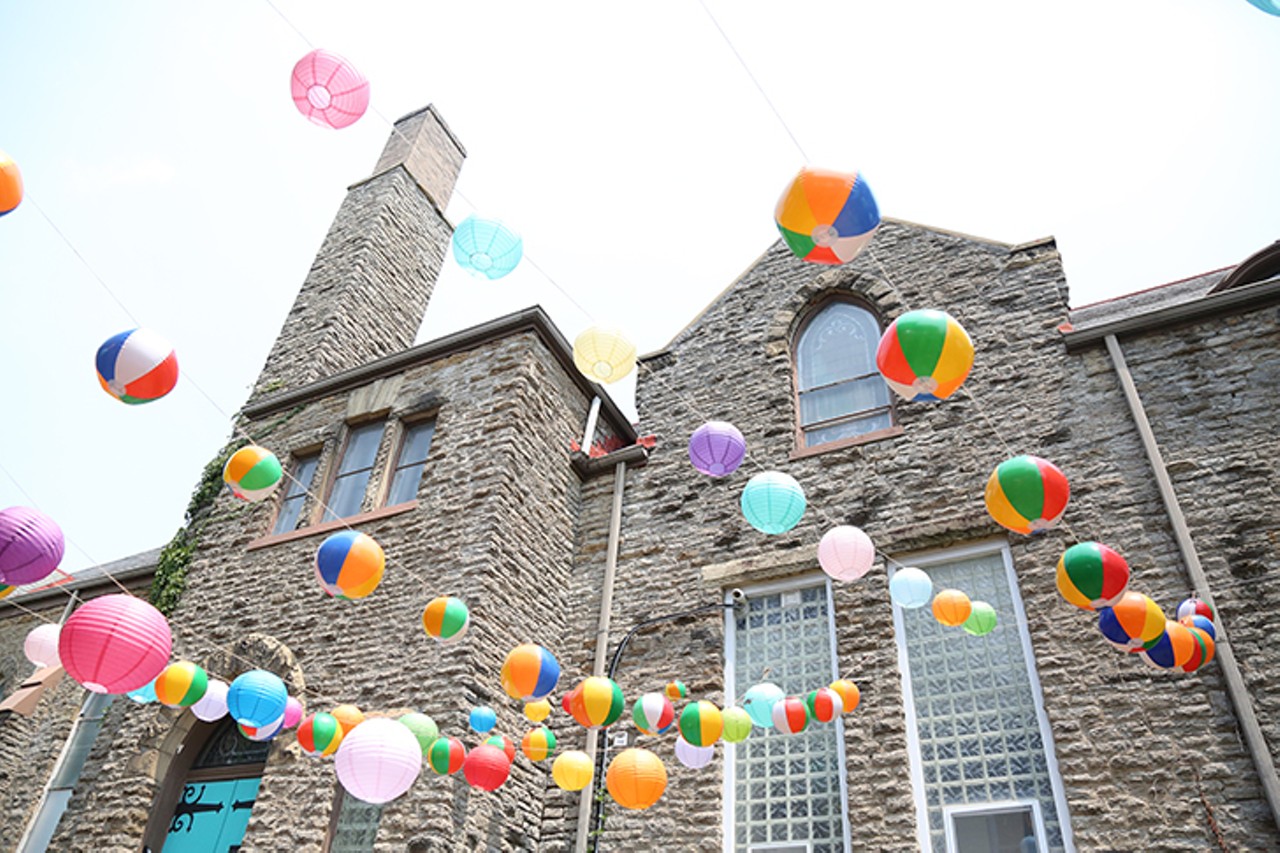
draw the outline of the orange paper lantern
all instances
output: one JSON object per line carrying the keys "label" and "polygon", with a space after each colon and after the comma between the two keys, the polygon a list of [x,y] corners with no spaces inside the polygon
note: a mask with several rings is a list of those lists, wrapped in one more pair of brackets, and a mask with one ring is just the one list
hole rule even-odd
{"label": "orange paper lantern", "polygon": [[606,786],[611,796],[624,808],[635,810],[644,810],[655,804],[664,792],[667,784],[667,773],[661,760],[650,750],[629,747],[611,761],[606,776]]}

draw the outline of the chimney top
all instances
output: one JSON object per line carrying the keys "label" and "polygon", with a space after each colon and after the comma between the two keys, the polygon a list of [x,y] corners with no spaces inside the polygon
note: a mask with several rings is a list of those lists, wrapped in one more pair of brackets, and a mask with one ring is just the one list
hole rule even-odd
{"label": "chimney top", "polygon": [[466,150],[441,117],[432,104],[398,119],[370,179],[377,177],[401,165],[429,198],[442,215],[451,196]]}

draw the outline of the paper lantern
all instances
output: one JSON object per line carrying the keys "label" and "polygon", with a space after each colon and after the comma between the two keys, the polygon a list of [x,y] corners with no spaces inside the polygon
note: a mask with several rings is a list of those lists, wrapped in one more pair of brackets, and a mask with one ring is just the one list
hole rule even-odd
{"label": "paper lantern", "polygon": [[767,471],[752,476],[744,488],[741,497],[741,508],[745,518],[757,530],[772,535],[784,533],[795,527],[802,517],[806,507],[805,493],[797,481],[788,475],[777,471]]}
{"label": "paper lantern", "polygon": [[466,781],[473,787],[488,791],[494,791],[506,781],[510,772],[511,762],[502,750],[487,744],[483,744],[470,751],[464,759],[462,769]]}
{"label": "paper lantern", "polygon": [[514,743],[508,736],[501,734],[494,734],[486,739],[484,743],[499,749],[505,754],[509,761],[514,761],[516,753],[516,748]]}
{"label": "paper lantern", "polygon": [[1213,622],[1209,619],[1197,613],[1188,616],[1180,617],[1177,621],[1191,628],[1196,628],[1205,632],[1208,636],[1216,641],[1216,628]]}
{"label": "paper lantern", "polygon": [[796,696],[787,696],[775,703],[771,714],[774,727],[780,732],[787,734],[795,734],[805,730],[809,721],[809,711],[804,701]]}
{"label": "paper lantern", "polygon": [[365,715],[358,707],[352,704],[343,704],[334,708],[331,713],[339,722],[343,729],[345,734],[349,734],[352,730],[365,721]]}
{"label": "paper lantern", "polygon": [[980,601],[972,601],[970,613],[961,626],[964,631],[974,636],[983,636],[993,631],[997,624],[997,614],[993,606],[986,602]]}
{"label": "paper lantern", "polygon": [[60,625],[53,623],[42,623],[31,630],[24,640],[24,654],[32,665],[38,668],[53,667],[59,665],[58,649],[60,630]]}
{"label": "paper lantern", "polygon": [[723,731],[723,719],[720,709],[713,703],[703,699],[685,706],[681,713],[678,725],[682,737],[692,745],[698,747],[708,747],[718,741]]}
{"label": "paper lantern", "polygon": [[1215,639],[1207,632],[1201,629],[1193,627],[1187,627],[1197,642],[1197,647],[1191,658],[1182,666],[1183,672],[1193,672],[1210,662],[1214,655],[1216,646]]}
{"label": "paper lantern", "polygon": [[270,496],[279,485],[283,477],[283,471],[280,461],[272,452],[260,446],[251,445],[238,450],[225,462],[222,479],[234,496],[249,502],[258,502]]}
{"label": "paper lantern", "polygon": [[550,702],[546,699],[541,699],[536,701],[525,703],[523,710],[524,716],[532,722],[541,722],[549,716],[551,709]]}
{"label": "paper lantern", "polygon": [[497,723],[496,712],[491,708],[487,706],[479,706],[472,709],[469,715],[469,725],[472,730],[479,734],[485,734],[492,730]]}
{"label": "paper lantern", "polygon": [[820,723],[828,723],[840,716],[843,712],[843,701],[840,694],[828,687],[821,687],[808,693],[805,699],[805,705],[811,719]]}
{"label": "paper lantern", "polygon": [[57,569],[65,550],[65,541],[61,529],[53,519],[36,509],[22,506],[14,506],[0,511],[0,578],[5,584],[15,586],[29,584],[42,580]]}
{"label": "paper lantern", "polygon": [[333,715],[323,712],[318,712],[307,717],[300,723],[296,736],[299,745],[306,754],[320,757],[332,755],[337,751],[344,737],[344,732],[340,722]]}
{"label": "paper lantern", "polygon": [[284,716],[288,695],[284,682],[272,673],[258,669],[243,673],[231,682],[227,696],[227,704],[230,715],[241,725],[253,728],[264,726]]}
{"label": "paper lantern", "polygon": [[120,333],[110,338],[98,349],[95,361],[99,383],[105,391],[122,402],[133,405],[151,402],[168,394],[176,385],[179,373],[176,355],[170,343],[154,332],[147,329],[138,328]]}
{"label": "paper lantern", "polygon": [[599,676],[592,676],[584,680],[574,691],[569,704],[570,713],[579,724],[591,728],[609,726],[620,717],[624,708],[624,698],[620,688],[613,680]]}
{"label": "paper lantern", "polygon": [[648,749],[628,748],[619,754],[610,762],[606,775],[606,786],[610,794],[619,805],[632,810],[642,810],[648,808],[658,801],[665,789],[667,782],[667,773],[661,760]]}
{"label": "paper lantern", "polygon": [[347,127],[359,119],[368,108],[370,97],[369,82],[354,66],[341,56],[322,49],[316,49],[307,54],[296,63],[291,76],[291,94],[297,108],[304,116],[317,125],[334,129]]}
{"label": "paper lantern", "polygon": [[795,256],[809,262],[827,264],[844,264],[854,259],[870,241],[881,221],[878,206],[863,176],[858,172],[849,173],[806,167],[801,170],[784,191],[775,209],[775,221],[784,241]]}
{"label": "paper lantern", "polygon": [[743,706],[753,722],[756,726],[767,727],[773,725],[773,718],[772,714],[774,705],[785,697],[784,691],[776,684],[765,682],[751,686],[744,695]]}
{"label": "paper lantern", "polygon": [[1274,16],[1280,16],[1280,5],[1274,0],[1246,0],[1253,6],[1264,12]]}
{"label": "paper lantern", "polygon": [[688,693],[688,688],[682,681],[676,680],[671,680],[664,688],[665,695],[674,702],[679,701],[687,697]]}
{"label": "paper lantern", "polygon": [[431,600],[424,610],[422,619],[424,628],[427,634],[443,644],[451,644],[461,639],[467,633],[470,617],[468,608],[460,599],[442,596]]}
{"label": "paper lantern", "polygon": [[1179,603],[1176,612],[1176,618],[1180,621],[1192,615],[1198,615],[1207,619],[1212,623],[1216,618],[1213,608],[1209,604],[1198,598],[1188,598]]}
{"label": "paper lantern", "polygon": [[683,766],[693,769],[701,769],[713,760],[715,753],[714,746],[695,746],[691,744],[682,737],[677,737],[674,751],[677,758]]}
{"label": "paper lantern", "polygon": [[304,711],[303,705],[300,700],[293,696],[289,696],[286,701],[286,708],[284,714],[284,728],[289,729],[293,728],[298,725],[302,718]]}
{"label": "paper lantern", "polygon": [[955,627],[963,624],[971,614],[972,608],[971,601],[965,593],[954,589],[944,589],[934,596],[932,604],[932,611],[936,620],[944,626]]}
{"label": "paper lantern", "polygon": [[203,697],[191,707],[192,713],[200,720],[206,722],[214,722],[226,716],[228,712],[226,699],[229,688],[227,682],[215,678],[209,680]]}
{"label": "paper lantern", "polygon": [[113,594],[93,599],[80,606],[65,622],[60,632],[58,652],[63,667],[73,679],[92,692],[120,694],[135,690],[152,681],[168,664],[172,648],[170,627],[164,616],[153,606],[131,595]]}
{"label": "paper lantern", "polygon": [[400,716],[397,721],[409,730],[415,737],[424,756],[426,755],[430,747],[439,736],[438,727],[432,718],[424,714],[416,712],[411,712]]}
{"label": "paper lantern", "polygon": [[890,596],[893,603],[905,609],[913,609],[921,607],[933,598],[933,585],[931,577],[921,569],[913,567],[905,567],[896,571],[890,579],[889,588]]}
{"label": "paper lantern", "polygon": [[619,381],[631,373],[636,363],[636,347],[617,330],[598,327],[592,327],[583,332],[574,340],[573,353],[575,365],[589,379],[607,384]]}
{"label": "paper lantern", "polygon": [[875,548],[870,538],[859,528],[847,525],[840,525],[829,530],[821,539],[818,546],[818,561],[824,572],[835,580],[852,581],[861,578],[872,568],[875,558]]}
{"label": "paper lantern", "polygon": [[987,511],[998,524],[1017,533],[1030,534],[1042,532],[1055,526],[1065,510],[1070,496],[1070,488],[1066,476],[1053,464],[1039,457],[1024,455],[1007,460],[996,467],[987,481],[984,498]]}
{"label": "paper lantern", "polygon": [[492,280],[501,278],[513,271],[522,259],[523,249],[521,237],[500,222],[470,215],[455,228],[452,240],[453,254],[458,264],[470,274]]}
{"label": "paper lantern", "polygon": [[654,735],[663,733],[672,725],[675,719],[674,708],[671,701],[662,694],[651,692],[642,695],[633,705],[633,721],[638,729],[646,735]]}
{"label": "paper lantern", "polygon": [[938,401],[946,399],[960,387],[973,366],[975,346],[961,325],[947,313],[935,310],[908,311],[892,323],[879,342],[876,358],[877,368],[891,389],[906,400],[923,401]]}
{"label": "paper lantern", "polygon": [[432,770],[439,775],[451,775],[462,767],[467,754],[464,746],[458,739],[441,736],[435,740],[427,750],[426,759]]}
{"label": "paper lantern", "polygon": [[555,750],[557,739],[553,732],[545,726],[540,726],[529,731],[522,737],[521,750],[530,761],[542,761],[549,757]]}
{"label": "paper lantern", "polygon": [[355,798],[368,803],[379,804],[393,800],[407,791],[420,773],[423,758],[418,741],[410,731],[393,718],[380,717],[368,719],[344,737],[335,757],[335,771],[341,785]]}
{"label": "paper lantern", "polygon": [[240,732],[246,739],[256,742],[266,742],[275,738],[284,729],[284,720],[283,715],[265,726],[257,727],[252,727],[236,724]]}
{"label": "paper lantern", "polygon": [[1127,591],[1114,606],[1098,608],[1098,628],[1111,644],[1127,652],[1137,652],[1158,639],[1163,632],[1166,619],[1160,607],[1144,594]]}
{"label": "paper lantern", "polygon": [[737,470],[744,460],[746,452],[746,442],[741,432],[730,423],[722,421],[708,421],[693,432],[688,444],[688,457],[697,471],[712,477],[724,477]]}
{"label": "paper lantern", "polygon": [[723,729],[722,738],[729,743],[738,743],[746,739],[750,735],[754,720],[743,707],[733,706],[723,710],[722,714],[723,722]]}
{"label": "paper lantern", "polygon": [[1130,579],[1130,569],[1123,557],[1108,546],[1095,542],[1083,542],[1072,546],[1063,553],[1057,564],[1056,581],[1059,592],[1068,602],[1078,607],[1089,610],[1112,606],[1118,602],[1125,593]]}
{"label": "paper lantern", "polygon": [[589,756],[584,751],[572,750],[561,753],[554,761],[552,765],[552,776],[556,785],[564,791],[580,791],[589,784],[594,774],[594,766]]}
{"label": "paper lantern", "polygon": [[204,669],[189,661],[179,661],[166,667],[155,679],[154,687],[158,701],[169,708],[188,707],[202,699],[208,687],[208,678]]}
{"label": "paper lantern", "polygon": [[154,687],[154,681],[153,681],[136,690],[130,691],[125,694],[130,700],[138,704],[143,705],[158,701]]}
{"label": "paper lantern", "polygon": [[558,681],[561,670],[556,658],[544,647],[534,644],[524,644],[513,649],[506,657],[501,672],[501,683],[507,695],[514,699],[533,700],[544,698],[552,693]]}
{"label": "paper lantern", "polygon": [[1147,646],[1139,653],[1145,662],[1159,669],[1182,669],[1191,659],[1199,644],[1187,626],[1172,620],[1166,620],[1164,630],[1154,643]]}
{"label": "paper lantern", "polygon": [[838,679],[829,685],[831,689],[840,695],[844,713],[848,713],[854,710],[860,702],[860,690],[853,682],[846,679]]}
{"label": "paper lantern", "polygon": [[385,570],[385,555],[380,545],[368,535],[351,530],[343,530],[329,536],[318,549],[315,562],[316,577],[323,589],[330,595],[347,600],[363,598],[371,593],[381,581]]}
{"label": "paper lantern", "polygon": [[4,152],[0,150],[0,216],[4,216],[12,211],[21,203],[24,193],[21,173],[16,163]]}

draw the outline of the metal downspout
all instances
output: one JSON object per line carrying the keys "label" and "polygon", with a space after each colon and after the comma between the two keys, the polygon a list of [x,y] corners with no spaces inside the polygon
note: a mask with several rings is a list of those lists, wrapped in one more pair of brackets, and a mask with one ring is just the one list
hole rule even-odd
{"label": "metal downspout", "polygon": [[1257,771],[1276,826],[1280,829],[1280,776],[1259,724],[1240,669],[1227,637],[1226,626],[1222,624],[1221,615],[1213,601],[1209,582],[1201,564],[1179,503],[1123,353],[1115,335],[1110,333],[1104,340],[1152,469],[1190,579],[1196,591],[1214,610],[1218,617],[1216,652],[1225,678],[1228,694],[1235,708],[1236,716]]}

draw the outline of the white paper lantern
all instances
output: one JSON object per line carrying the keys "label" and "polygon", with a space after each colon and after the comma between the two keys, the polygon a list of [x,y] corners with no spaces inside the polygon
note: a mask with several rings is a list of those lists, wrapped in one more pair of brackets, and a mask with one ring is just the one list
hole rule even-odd
{"label": "white paper lantern", "polygon": [[59,665],[60,661],[58,653],[60,630],[60,625],[47,623],[33,628],[28,634],[24,642],[24,652],[29,661],[38,668],[45,668]]}
{"label": "white paper lantern", "polygon": [[394,718],[369,718],[347,734],[338,750],[335,760],[335,768],[339,782],[354,797],[370,804],[382,804],[398,798],[411,787],[421,770],[422,752],[419,743],[411,731]]}
{"label": "white paper lantern", "polygon": [[217,679],[209,679],[206,691],[203,697],[191,707],[193,714],[199,719],[205,722],[213,722],[220,719],[228,713],[226,698],[229,685],[224,681]]}
{"label": "white paper lantern", "polygon": [[933,596],[933,584],[930,576],[919,568],[905,567],[894,573],[889,584],[890,596],[894,603],[906,609],[918,608],[931,601]]}
{"label": "white paper lantern", "polygon": [[821,539],[818,548],[818,560],[824,572],[834,579],[844,581],[852,581],[861,578],[872,568],[875,558],[875,548],[870,538],[859,528],[847,525],[841,525],[831,529]]}
{"label": "white paper lantern", "polygon": [[675,746],[675,754],[678,760],[685,766],[692,769],[701,769],[711,762],[714,757],[715,750],[714,746],[698,747],[689,743],[682,737],[678,737]]}

